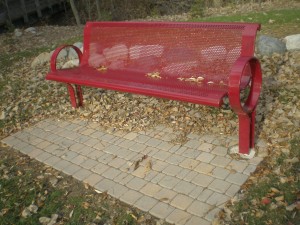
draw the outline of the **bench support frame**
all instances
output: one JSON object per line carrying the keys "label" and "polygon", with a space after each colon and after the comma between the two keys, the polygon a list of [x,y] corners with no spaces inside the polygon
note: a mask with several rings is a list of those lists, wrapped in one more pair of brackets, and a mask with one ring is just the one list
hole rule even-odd
{"label": "bench support frame", "polygon": [[[255,36],[256,32],[260,27],[257,25],[250,26],[244,31],[242,44],[241,55],[234,64],[229,75],[228,90],[228,96],[230,105],[233,111],[237,114],[239,122],[239,153],[244,154],[249,154],[251,149],[253,149],[255,144],[255,130],[256,108],[261,90],[262,82],[262,74],[259,61],[254,56]],[[86,85],[82,83],[72,83],[72,81],[64,81],[61,79],[55,79],[56,81],[65,82],[68,90],[72,106],[75,108],[83,106],[83,95],[81,85]],[[57,58],[61,50],[67,47],[74,49],[77,53],[80,66],[82,63],[82,52],[76,46],[68,45],[63,45],[55,50],[51,58],[50,67],[51,73],[55,73],[57,70],[56,66],[57,62]],[[245,102],[241,102],[241,91],[248,87],[251,89]],[[245,83],[243,78],[249,78],[249,83]],[[89,40],[89,35],[87,32],[87,43]],[[208,101],[202,105],[210,105]],[[211,105],[213,106],[220,107],[221,103],[218,105]],[[250,68],[250,76],[249,73],[249,66]],[[133,94],[136,91],[132,90]]]}

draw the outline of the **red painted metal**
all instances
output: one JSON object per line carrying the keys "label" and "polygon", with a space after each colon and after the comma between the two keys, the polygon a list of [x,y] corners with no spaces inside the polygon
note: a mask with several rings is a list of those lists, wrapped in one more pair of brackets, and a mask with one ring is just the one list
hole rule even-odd
{"label": "red painted metal", "polygon": [[[88,22],[84,30],[84,50],[83,54],[75,46],[62,46],[55,51],[51,59],[51,71],[47,74],[46,79],[75,85],[78,102],[74,104],[75,92],[69,90],[73,107],[83,106],[83,102],[81,86],[89,86],[109,89],[189,102],[193,103],[219,107],[223,104],[223,98],[228,95],[232,109],[239,115],[240,152],[247,153],[254,144],[255,108],[259,97],[262,79],[259,61],[253,57],[255,44],[256,33],[260,28],[260,24],[246,23],[193,23],[171,22]],[[56,70],[56,60],[59,53],[65,47],[73,47],[79,56],[80,64],[78,68],[60,70]],[[250,92],[246,101],[242,103],[240,99],[240,92],[249,88]]]}
{"label": "red painted metal", "polygon": [[[239,120],[239,152],[245,154],[249,154],[249,149],[254,148],[255,138],[255,110],[258,103],[259,96],[261,91],[262,81],[262,74],[260,64],[256,58],[252,57],[240,57],[236,62],[229,77],[229,90],[228,95],[231,107],[238,114]],[[245,76],[250,80],[248,84],[250,85],[250,92],[245,102],[241,102],[241,91],[245,86],[243,80],[244,75]]]}

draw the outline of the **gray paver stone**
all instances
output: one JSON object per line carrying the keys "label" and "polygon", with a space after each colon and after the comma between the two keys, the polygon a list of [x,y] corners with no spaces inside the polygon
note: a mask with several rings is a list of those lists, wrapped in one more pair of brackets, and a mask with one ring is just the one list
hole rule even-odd
{"label": "gray paver stone", "polygon": [[252,174],[250,173],[252,173],[256,170],[257,166],[255,165],[248,165],[243,172],[244,174],[248,176]]}
{"label": "gray paver stone", "polygon": [[123,172],[121,173],[116,177],[115,176],[114,181],[122,185],[126,185],[128,182],[134,178],[135,177],[130,174]]}
{"label": "gray paver stone", "polygon": [[80,167],[81,166],[84,168],[89,170],[98,164],[99,162],[95,160],[91,159],[89,159],[89,158],[84,161],[85,162],[80,163]]}
{"label": "gray paver stone", "polygon": [[220,146],[218,146],[216,147],[210,152],[216,155],[222,156],[226,156],[228,151],[228,149],[224,147]]}
{"label": "gray paver stone", "polygon": [[215,177],[221,179],[225,179],[230,173],[230,171],[224,168],[218,167],[216,167],[212,172],[211,174]]}
{"label": "gray paver stone", "polygon": [[173,200],[172,200],[170,204],[176,208],[184,210],[186,210],[188,206],[192,203],[194,199],[188,196],[181,194],[179,194],[175,196]]}
{"label": "gray paver stone", "polygon": [[135,177],[129,181],[126,185],[128,187],[135,190],[139,190],[147,184],[148,183],[144,180],[138,177]]}
{"label": "gray paver stone", "polygon": [[211,175],[212,171],[215,167],[216,166],[213,166],[207,163],[201,162],[194,170],[200,173],[207,174],[207,175]]}
{"label": "gray paver stone", "polygon": [[161,140],[154,138],[150,138],[145,144],[149,146],[156,147],[162,142]]}
{"label": "gray paver stone", "polygon": [[99,175],[103,175],[101,174],[109,168],[107,165],[106,165],[102,163],[98,162],[98,164],[94,166],[91,170],[92,171],[99,174]]}
{"label": "gray paver stone", "polygon": [[49,158],[44,161],[45,164],[49,166],[50,166],[54,167],[52,166],[57,163],[57,162],[61,160],[62,159],[56,156],[53,156]]}
{"label": "gray paver stone", "polygon": [[187,158],[183,160],[179,165],[184,168],[193,170],[199,163],[200,162],[193,159],[192,159]]}
{"label": "gray paver stone", "polygon": [[165,176],[157,183],[161,186],[166,188],[173,189],[176,184],[179,183],[180,179],[179,179],[175,177],[166,175],[167,176]]}
{"label": "gray paver stone", "polygon": [[112,167],[109,167],[108,169],[104,171],[101,175],[104,177],[108,178],[108,179],[112,180],[116,177],[121,173],[121,171]]}
{"label": "gray paver stone", "polygon": [[74,158],[79,155],[79,154],[75,152],[68,150],[70,151],[68,151],[61,156],[61,158],[62,158],[66,160],[70,161]]}
{"label": "gray paver stone", "polygon": [[231,183],[237,184],[238,185],[242,185],[248,178],[248,176],[244,174],[236,173],[235,174],[231,174],[226,178],[226,182],[227,181]]}
{"label": "gray paver stone", "polygon": [[211,152],[212,148],[213,150],[213,145],[209,143],[203,143],[198,147],[198,151],[199,150],[206,152]]}
{"label": "gray paver stone", "polygon": [[154,198],[155,198],[160,201],[163,202],[170,202],[177,194],[177,193],[173,191],[166,188],[162,188],[161,190],[156,193],[155,192]]}
{"label": "gray paver stone", "polygon": [[199,156],[201,152],[200,151],[196,149],[192,149],[188,148],[187,150],[182,153],[182,156],[193,159],[195,159]]}
{"label": "gray paver stone", "polygon": [[238,194],[239,189],[240,191],[240,186],[238,185],[232,184],[228,189],[225,194],[229,196],[229,197],[233,197],[237,192]]}
{"label": "gray paver stone", "polygon": [[192,216],[191,219],[184,225],[211,225],[211,223],[206,220],[204,220],[204,219],[197,216]]}
{"label": "gray paver stone", "polygon": [[136,137],[138,136],[138,133],[132,132],[128,133],[122,137],[129,140],[133,140],[137,138]]}
{"label": "gray paver stone", "polygon": [[29,152],[28,155],[29,156],[32,158],[35,158],[39,155],[43,153],[43,151],[37,148],[35,148],[35,149]]}
{"label": "gray paver stone", "polygon": [[215,208],[213,209],[207,213],[207,216],[206,214],[205,219],[211,222],[214,220],[221,210],[220,208]]}
{"label": "gray paver stone", "polygon": [[147,212],[152,208],[154,208],[152,207],[158,203],[158,201],[157,200],[151,197],[147,196],[142,196],[141,198],[136,201],[134,205],[138,208],[142,210],[143,211]]}
{"label": "gray paver stone", "polygon": [[187,212],[188,212],[194,215],[201,217],[205,216],[213,207],[213,206],[206,203],[204,203],[198,200],[196,200],[188,207]]}
{"label": "gray paver stone", "polygon": [[84,182],[88,183],[89,185],[94,186],[103,179],[104,179],[103,177],[98,174],[94,173],[92,173],[92,174],[88,176],[88,177],[84,179]]}
{"label": "gray paver stone", "polygon": [[233,160],[228,164],[227,169],[236,171],[240,173],[242,173],[248,165],[248,163],[246,162],[235,160]]}
{"label": "gray paver stone", "polygon": [[213,193],[213,191],[208,189],[204,189],[198,196],[197,199],[202,202],[205,202]]}
{"label": "gray paver stone", "polygon": [[220,206],[221,205],[230,199],[230,197],[226,196],[227,195],[217,193],[213,193],[207,200],[206,203],[211,204],[209,205],[213,205]]}
{"label": "gray paver stone", "polygon": [[159,186],[160,185],[155,184],[148,182],[150,183],[148,183],[139,191],[142,192],[144,194],[149,196],[152,197],[159,191],[163,188]]}
{"label": "gray paver stone", "polygon": [[197,186],[189,182],[187,182],[182,180],[177,184],[176,185],[173,190],[179,193],[186,194],[184,195],[189,195],[190,191],[191,193],[193,189],[194,190]]}
{"label": "gray paver stone", "polygon": [[81,168],[81,169],[75,172],[72,176],[78,180],[83,181],[89,177],[92,173],[91,171],[83,168]]}
{"label": "gray paver stone", "polygon": [[205,163],[208,163],[216,156],[210,153],[204,152],[202,152],[197,158],[197,160],[199,160]]}
{"label": "gray paver stone", "polygon": [[43,162],[53,156],[49,153],[47,152],[43,152],[37,156],[36,159],[41,162]]}
{"label": "gray paver stone", "polygon": [[130,190],[126,192],[120,197],[120,200],[130,205],[132,205],[139,199],[143,196],[142,194],[134,190]]}
{"label": "gray paver stone", "polygon": [[166,167],[162,172],[168,175],[172,176],[176,176],[182,169],[180,166],[174,165],[170,165]]}
{"label": "gray paver stone", "polygon": [[115,198],[120,198],[120,196],[121,196],[129,190],[128,188],[123,185],[117,184],[115,184],[113,188],[109,189],[108,194],[109,194]]}
{"label": "gray paver stone", "polygon": [[195,176],[191,182],[197,185],[204,187],[208,187],[208,185],[215,179],[210,176],[203,174],[198,174],[196,177]]}
{"label": "gray paver stone", "polygon": [[85,155],[89,158],[94,159],[92,160],[97,160],[106,153],[103,153],[105,152],[96,149],[96,150],[93,151],[86,154]]}
{"label": "gray paver stone", "polygon": [[157,151],[152,157],[159,160],[164,161],[171,156],[171,153],[165,151],[159,150],[161,151]]}
{"label": "gray paver stone", "polygon": [[181,225],[185,225],[187,222],[191,217],[192,216],[188,213],[184,211],[179,209],[175,209],[166,219],[167,222],[172,224]]}
{"label": "gray paver stone", "polygon": [[170,215],[172,211],[173,211],[176,209],[168,204],[161,202],[160,202],[156,204],[149,212],[156,217],[160,218],[161,219],[166,219],[166,217]]}
{"label": "gray paver stone", "polygon": [[61,159],[58,161],[58,162],[53,165],[52,165],[55,169],[60,170],[62,171],[63,169],[73,164],[71,164],[71,163],[65,160]]}
{"label": "gray paver stone", "polygon": [[213,165],[220,167],[226,167],[230,162],[232,160],[223,156],[216,156],[210,163]]}
{"label": "gray paver stone", "polygon": [[227,191],[231,184],[230,183],[223,180],[217,179],[216,179],[207,187],[212,190],[223,194]]}
{"label": "gray paver stone", "polygon": [[87,157],[82,155],[79,155],[75,157],[70,161],[73,163],[77,165],[79,165],[83,163],[83,162],[87,160]]}
{"label": "gray paver stone", "polygon": [[171,156],[169,157],[164,161],[170,164],[177,165],[179,165],[184,159],[182,156],[174,154],[171,154],[173,155],[169,155]]}
{"label": "gray paver stone", "polygon": [[103,179],[98,182],[98,183],[94,185],[95,189],[96,189],[102,192],[109,191],[111,189],[113,189],[116,184],[116,183],[111,180],[104,178]]}
{"label": "gray paver stone", "polygon": [[82,169],[80,166],[73,164],[70,165],[66,167],[62,170],[63,172],[69,175],[73,175],[75,173],[79,170]]}

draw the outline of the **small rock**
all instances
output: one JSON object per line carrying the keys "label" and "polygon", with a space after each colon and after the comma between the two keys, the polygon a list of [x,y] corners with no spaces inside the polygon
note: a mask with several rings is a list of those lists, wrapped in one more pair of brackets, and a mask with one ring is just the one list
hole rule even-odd
{"label": "small rock", "polygon": [[29,211],[33,213],[37,213],[38,209],[38,206],[37,206],[33,204],[31,204],[31,205],[27,207]]}
{"label": "small rock", "polygon": [[54,225],[57,221],[59,216],[57,215],[59,214],[53,214],[52,213],[51,218],[50,222],[46,225]]}
{"label": "small rock", "polygon": [[21,37],[22,35],[22,31],[19,29],[15,29],[14,31],[14,35],[17,37]]}
{"label": "small rock", "polygon": [[288,206],[286,206],[286,210],[288,211],[292,211],[298,206],[296,205],[298,204],[294,203]]}
{"label": "small rock", "polygon": [[36,34],[36,28],[32,27],[30,27],[24,30],[24,31],[28,33]]}
{"label": "small rock", "polygon": [[260,55],[267,55],[269,56],[273,54],[274,53],[284,54],[286,51],[286,46],[283,42],[276,38],[264,35],[262,35],[258,38],[257,45],[257,49]]}
{"label": "small rock", "polygon": [[31,216],[32,214],[28,208],[27,207],[22,211],[21,215],[23,218],[27,218]]}
{"label": "small rock", "polygon": [[286,42],[286,46],[287,50],[292,51],[296,50],[300,50],[300,34],[294,34],[296,35],[291,35],[284,38],[284,39]]}
{"label": "small rock", "polygon": [[5,111],[2,111],[1,115],[0,116],[0,120],[4,120],[5,118]]}
{"label": "small rock", "polygon": [[51,177],[49,180],[49,181],[54,188],[58,182],[58,179],[55,177]]}
{"label": "small rock", "polygon": [[39,220],[40,223],[44,225],[48,225],[46,224],[50,223],[51,219],[47,217],[40,217]]}

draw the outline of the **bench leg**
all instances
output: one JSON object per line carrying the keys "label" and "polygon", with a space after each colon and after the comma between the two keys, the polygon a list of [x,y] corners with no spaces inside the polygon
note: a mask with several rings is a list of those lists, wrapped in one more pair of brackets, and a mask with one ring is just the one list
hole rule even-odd
{"label": "bench leg", "polygon": [[69,94],[72,107],[77,108],[77,104],[76,100],[75,91],[72,85],[71,84],[67,84],[67,86]]}
{"label": "bench leg", "polygon": [[[75,96],[75,91],[74,87],[70,84],[67,84],[68,91],[70,96],[70,99],[72,107],[76,108],[79,107],[83,106],[83,98],[82,89],[80,85],[75,85],[76,90],[76,94]],[[78,104],[77,102],[76,95],[78,99]]]}
{"label": "bench leg", "polygon": [[254,149],[255,145],[255,130],[256,114],[256,110],[254,110],[251,114],[251,126],[250,141],[250,148],[253,149]]}
{"label": "bench leg", "polygon": [[254,144],[255,138],[254,140],[255,130],[255,118],[256,112],[254,111],[249,115],[239,115],[239,153],[244,154],[249,154],[251,148],[254,148]]}
{"label": "bench leg", "polygon": [[83,96],[82,89],[80,85],[76,85],[76,90],[78,101],[78,106],[81,107],[83,106]]}

